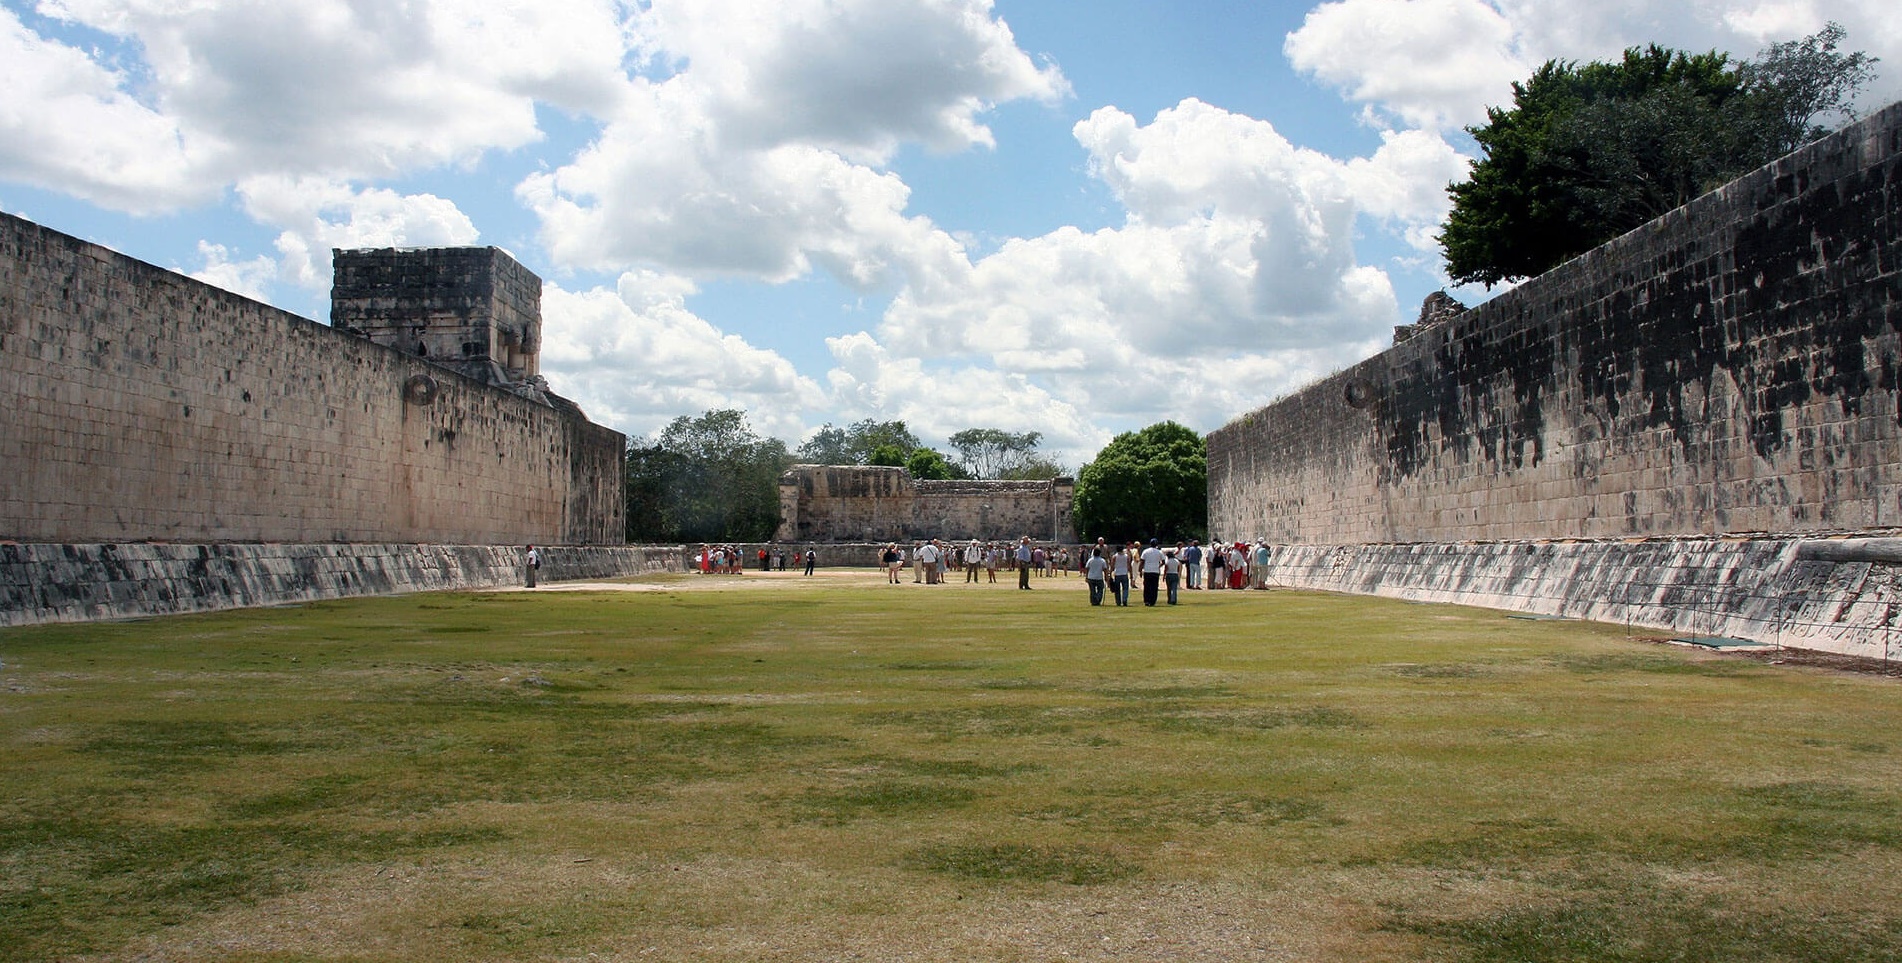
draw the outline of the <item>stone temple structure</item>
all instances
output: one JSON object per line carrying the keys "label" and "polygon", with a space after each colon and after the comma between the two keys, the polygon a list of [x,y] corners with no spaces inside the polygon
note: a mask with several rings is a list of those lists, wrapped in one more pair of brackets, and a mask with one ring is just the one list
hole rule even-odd
{"label": "stone temple structure", "polygon": [[452,369],[477,382],[510,388],[546,401],[546,382],[540,378],[539,353],[541,338],[541,280],[498,247],[429,249],[341,249],[333,251],[332,327],[361,335],[373,342]]}
{"label": "stone temple structure", "polygon": [[781,523],[775,539],[795,543],[858,543],[907,542],[930,538],[956,540],[1013,541],[1026,534],[1039,543],[1076,541],[1071,511],[1075,482],[1067,477],[1044,481],[958,480],[918,480],[903,468],[844,466],[796,465],[780,478]]}

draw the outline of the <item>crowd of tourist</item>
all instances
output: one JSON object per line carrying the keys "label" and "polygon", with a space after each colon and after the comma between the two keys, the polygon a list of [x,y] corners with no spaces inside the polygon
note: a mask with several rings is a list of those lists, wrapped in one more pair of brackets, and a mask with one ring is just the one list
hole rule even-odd
{"label": "crowd of tourist", "polygon": [[[693,559],[694,569],[703,574],[741,574],[749,564],[748,552],[735,545],[703,545]],[[802,553],[795,549],[790,551],[781,545],[770,548],[761,547],[752,554],[751,564],[761,571],[786,571],[789,559],[794,565],[803,565],[805,575],[812,575],[816,565],[816,551],[810,547]]]}
{"label": "crowd of tourist", "polygon": [[908,545],[887,543],[879,556],[889,583],[898,584],[905,569],[910,567],[914,584],[942,584],[949,578],[962,573],[964,583],[996,583],[999,569],[1018,575],[1020,588],[1028,588],[1030,577],[1055,577],[1068,569],[1071,557],[1067,547],[1032,544],[1027,536],[1014,543],[973,539],[966,542],[948,542],[937,539],[921,540]]}
{"label": "crowd of tourist", "polygon": [[[1006,541],[925,539],[905,544],[889,542],[879,551],[878,562],[889,584],[901,584],[908,568],[914,584],[938,585],[962,575],[963,584],[997,584],[1000,569],[1016,577],[1019,589],[1030,590],[1033,579],[1074,575],[1083,577],[1092,606],[1101,606],[1107,598],[1114,606],[1129,606],[1135,586],[1139,586],[1144,606],[1179,604],[1182,591],[1268,589],[1272,549],[1264,541],[1202,544],[1194,538],[1165,547],[1158,539],[1114,545],[1101,538],[1074,551],[1065,545],[1035,543],[1026,535],[1014,543]],[[816,563],[816,551],[810,547],[803,552],[776,546],[746,550],[734,545],[703,545],[693,562],[703,574],[738,574],[751,564],[763,571],[785,571],[789,560],[812,576]]]}
{"label": "crowd of tourist", "polygon": [[1223,589],[1268,588],[1272,549],[1264,542],[1202,545],[1195,538],[1164,548],[1158,539],[1113,546],[1101,538],[1080,553],[1079,569],[1090,589],[1090,605],[1102,605],[1106,596],[1117,606],[1129,606],[1132,582],[1139,580],[1144,606],[1156,606],[1166,589],[1166,604],[1179,605],[1180,592]]}

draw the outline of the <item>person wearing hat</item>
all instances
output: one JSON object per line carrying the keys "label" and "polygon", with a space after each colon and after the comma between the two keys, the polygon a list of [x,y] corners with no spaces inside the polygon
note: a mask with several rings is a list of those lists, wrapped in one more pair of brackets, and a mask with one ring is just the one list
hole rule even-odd
{"label": "person wearing hat", "polygon": [[1029,535],[1021,536],[1015,555],[1018,569],[1020,590],[1029,590],[1031,587],[1029,583],[1030,569],[1033,558],[1033,551]]}
{"label": "person wearing hat", "polygon": [[1140,554],[1143,591],[1143,604],[1147,607],[1153,607],[1157,604],[1164,557],[1159,545],[1159,539],[1151,538]]}

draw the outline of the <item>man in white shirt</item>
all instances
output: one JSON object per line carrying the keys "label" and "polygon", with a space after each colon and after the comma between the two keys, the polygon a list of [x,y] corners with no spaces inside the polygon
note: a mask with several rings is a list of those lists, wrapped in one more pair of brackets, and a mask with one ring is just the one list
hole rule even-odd
{"label": "man in white shirt", "polygon": [[1147,607],[1154,607],[1157,603],[1164,558],[1157,539],[1152,538],[1141,553],[1141,570],[1143,589],[1143,604]]}
{"label": "man in white shirt", "polygon": [[919,548],[919,558],[923,568],[925,584],[935,584],[939,581],[937,567],[941,552],[934,538]]}
{"label": "man in white shirt", "polygon": [[1092,606],[1101,606],[1105,587],[1105,576],[1109,563],[1103,556],[1101,550],[1093,549],[1083,566],[1084,574]]}

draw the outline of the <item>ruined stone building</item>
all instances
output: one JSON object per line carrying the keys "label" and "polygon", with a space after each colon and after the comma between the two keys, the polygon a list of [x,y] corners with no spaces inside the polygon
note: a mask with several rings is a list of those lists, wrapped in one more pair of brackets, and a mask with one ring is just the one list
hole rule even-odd
{"label": "ruined stone building", "polygon": [[1040,481],[966,480],[919,480],[902,468],[880,467],[797,465],[780,477],[781,524],[775,537],[780,541],[846,543],[910,542],[920,539],[1015,541],[1026,534],[1039,542],[1074,542],[1075,534],[1071,513],[1074,481],[1068,478]]}

